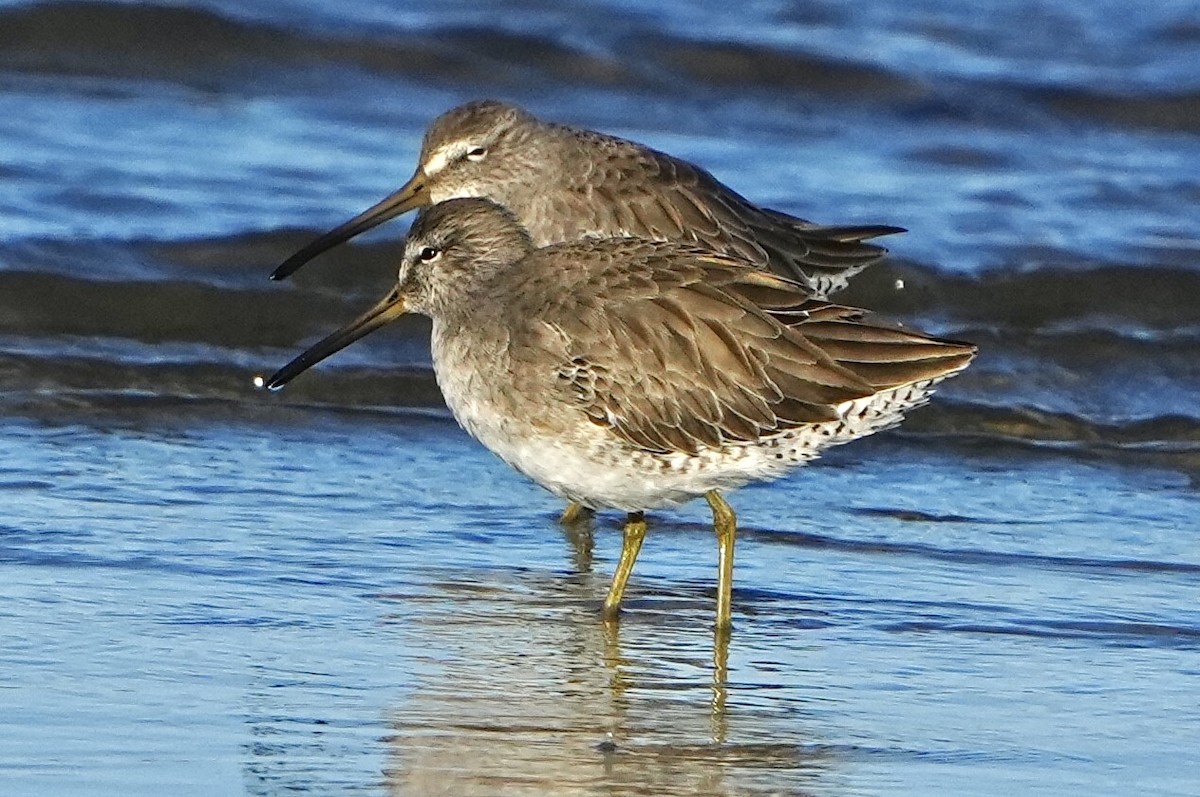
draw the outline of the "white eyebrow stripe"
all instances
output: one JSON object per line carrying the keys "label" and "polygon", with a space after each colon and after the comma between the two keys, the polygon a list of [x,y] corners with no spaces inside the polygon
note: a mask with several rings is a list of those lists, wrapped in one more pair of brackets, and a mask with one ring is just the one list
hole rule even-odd
{"label": "white eyebrow stripe", "polygon": [[433,175],[441,171],[452,161],[461,158],[466,152],[467,146],[459,141],[447,145],[433,152],[424,165],[425,175]]}
{"label": "white eyebrow stripe", "polygon": [[427,175],[432,175],[438,173],[446,166],[448,159],[446,152],[443,150],[438,150],[430,155],[424,166],[424,170]]}

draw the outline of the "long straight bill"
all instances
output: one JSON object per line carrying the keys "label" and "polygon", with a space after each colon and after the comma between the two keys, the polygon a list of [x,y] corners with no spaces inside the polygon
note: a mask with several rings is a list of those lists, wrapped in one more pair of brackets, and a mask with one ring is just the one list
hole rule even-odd
{"label": "long straight bill", "polygon": [[317,343],[301,354],[271,376],[262,386],[271,390],[278,390],[299,374],[366,335],[406,313],[405,301],[395,288],[390,294],[356,319]]}
{"label": "long straight bill", "polygon": [[407,183],[396,192],[352,219],[314,240],[282,263],[271,275],[271,280],[283,280],[313,258],[355,236],[406,212],[429,204],[429,197],[426,187],[424,174],[419,170]]}

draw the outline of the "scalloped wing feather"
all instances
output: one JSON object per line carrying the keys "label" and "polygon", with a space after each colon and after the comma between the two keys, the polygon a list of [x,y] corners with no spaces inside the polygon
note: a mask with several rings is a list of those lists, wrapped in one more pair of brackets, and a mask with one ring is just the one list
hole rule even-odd
{"label": "scalloped wing feather", "polygon": [[695,451],[737,441],[744,442],[801,425],[836,420],[839,405],[903,384],[943,377],[966,366],[974,348],[864,321],[863,311],[812,300],[803,286],[751,268],[741,261],[681,245],[630,240],[585,242],[557,247],[558,257],[569,252],[584,272],[558,305],[546,308],[545,321],[561,331],[566,365],[557,374],[588,418],[607,426],[634,446],[653,452]]}

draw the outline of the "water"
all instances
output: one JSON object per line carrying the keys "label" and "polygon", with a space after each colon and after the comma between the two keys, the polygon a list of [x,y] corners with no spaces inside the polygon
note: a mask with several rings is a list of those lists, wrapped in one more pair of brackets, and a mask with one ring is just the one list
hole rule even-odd
{"label": "water", "polygon": [[[1197,474],[1200,469],[1198,212],[1200,208],[1200,20],[1192,3],[1075,2],[792,4],[493,3],[272,2],[161,4],[0,2],[0,717],[0,791],[6,795],[269,794],[710,794],[714,795],[1195,794],[1200,626]],[[562,506],[471,442],[445,414],[429,369],[426,323],[414,318],[351,348],[273,396],[249,385],[376,299],[394,272],[399,223],[325,256],[282,285],[265,276],[298,246],[392,191],[411,173],[422,128],[440,111],[479,95],[516,100],[543,116],[624,134],[700,162],[749,197],[821,222],[902,224],[889,260],[866,271],[842,298],[980,345],[980,359],[898,430],[839,449],[780,483],[750,487],[730,497],[742,521],[734,594],[735,631],[726,651],[711,636],[716,551],[703,504],[656,514],[616,632],[597,615],[620,546],[619,517],[601,514],[591,529],[562,530],[553,519]]]}

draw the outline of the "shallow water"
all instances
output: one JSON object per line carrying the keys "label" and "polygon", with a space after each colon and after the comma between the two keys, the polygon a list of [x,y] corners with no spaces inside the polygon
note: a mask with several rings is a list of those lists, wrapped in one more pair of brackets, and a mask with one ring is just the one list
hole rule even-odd
{"label": "shallow water", "polygon": [[[1200,30],[1193,3],[1076,2],[785,4],[538,3],[350,2],[31,3],[0,0],[0,718],[0,793],[16,795],[261,794],[632,794],[661,795],[1196,794],[1200,637],[1198,290]],[[902,224],[911,232],[887,240],[894,256],[864,272],[842,299],[981,346],[980,358],[897,430],[835,451],[785,480],[731,495],[741,520],[730,640],[712,636],[716,549],[703,504],[656,514],[616,628],[598,613],[620,545],[619,516],[564,530],[554,520],[562,505],[484,452],[447,418],[429,369],[428,325],[416,318],[353,347],[273,396],[251,390],[251,376],[269,372],[379,296],[393,273],[399,224],[321,258],[282,285],[265,276],[307,240],[386,195],[410,174],[424,125],[445,108],[480,95],[517,100],[543,116],[624,134],[698,161],[749,197],[821,222]]]}
{"label": "shallow water", "polygon": [[1144,793],[1193,794],[1191,753],[1200,742],[1192,698],[1198,673],[1200,564],[1186,535],[1196,502],[1187,481],[1169,471],[1088,465],[1050,454],[1007,456],[895,437],[844,449],[782,483],[742,490],[734,632],[723,663],[710,630],[716,550],[701,510],[656,516],[618,629],[604,626],[598,611],[620,545],[616,517],[600,515],[593,531],[564,532],[553,519],[558,503],[509,472],[444,419],[409,414],[387,420],[315,413],[289,425],[165,420],[158,428],[9,422],[3,434],[20,454],[5,465],[1,603],[9,639],[1,658],[9,720],[0,728],[0,763],[11,794],[312,793],[479,794],[668,794],[1083,793],[1134,781]]}

